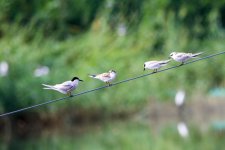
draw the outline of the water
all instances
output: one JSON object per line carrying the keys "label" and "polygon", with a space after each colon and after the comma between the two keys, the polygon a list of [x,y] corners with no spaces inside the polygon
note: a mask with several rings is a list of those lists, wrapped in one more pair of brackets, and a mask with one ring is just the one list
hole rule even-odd
{"label": "water", "polygon": [[[38,123],[38,117],[34,115],[16,120],[10,125],[10,121],[4,121],[4,130],[1,129],[0,145],[2,150],[28,150],[32,149],[39,150],[46,150],[51,149],[58,150],[83,149],[81,150],[122,149],[141,149],[145,150],[152,149],[169,149],[222,149],[225,145],[224,139],[225,137],[225,130],[223,125],[221,126],[220,121],[225,120],[225,109],[224,111],[225,102],[221,101],[201,100],[203,101],[195,101],[185,104],[182,108],[178,108],[173,104],[168,102],[166,103],[153,102],[149,104],[150,105],[137,113],[130,116],[114,118],[89,120],[83,121],[79,119],[74,121],[74,116],[69,116],[65,119],[59,119],[45,120],[41,123]],[[178,131],[177,126],[182,120],[187,126],[188,132],[188,136],[186,137],[181,136]],[[31,121],[27,122],[25,120],[32,117]]]}

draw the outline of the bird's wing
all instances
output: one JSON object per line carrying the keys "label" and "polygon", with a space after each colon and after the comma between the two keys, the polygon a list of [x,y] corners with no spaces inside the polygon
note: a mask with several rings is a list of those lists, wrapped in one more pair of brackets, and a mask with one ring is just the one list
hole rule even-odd
{"label": "bird's wing", "polygon": [[145,63],[148,63],[146,64],[153,65],[164,64],[168,62],[164,61],[150,61]]}
{"label": "bird's wing", "polygon": [[195,53],[191,54],[192,57],[196,57],[202,54],[204,52],[198,52],[200,53]]}
{"label": "bird's wing", "polygon": [[98,76],[100,76],[104,78],[110,78],[110,73],[103,73]]}
{"label": "bird's wing", "polygon": [[180,58],[181,58],[188,55],[187,53],[177,53],[177,55],[176,56]]}
{"label": "bird's wing", "polygon": [[71,86],[71,81],[66,81],[62,83],[59,85],[66,86]]}
{"label": "bird's wing", "polygon": [[145,63],[153,64],[158,62],[160,61],[156,61],[154,60],[152,61],[148,61]]}
{"label": "bird's wing", "polygon": [[147,63],[152,64],[154,64],[160,62],[158,61],[150,61]]}
{"label": "bird's wing", "polygon": [[111,78],[110,73],[101,73],[103,74],[96,75],[95,79],[96,78],[100,80],[105,82],[109,80]]}
{"label": "bird's wing", "polygon": [[57,84],[53,87],[55,87],[62,90],[67,91],[71,89],[72,87],[73,89],[73,84],[72,86],[71,81],[68,81],[64,82],[60,84]]}

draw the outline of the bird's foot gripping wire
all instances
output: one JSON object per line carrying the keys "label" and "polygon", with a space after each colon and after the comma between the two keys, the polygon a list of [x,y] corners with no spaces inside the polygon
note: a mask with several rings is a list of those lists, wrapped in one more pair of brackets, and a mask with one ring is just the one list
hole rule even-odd
{"label": "bird's foot gripping wire", "polygon": [[73,97],[71,92],[69,92],[66,94],[70,97]]}
{"label": "bird's foot gripping wire", "polygon": [[110,82],[106,82],[107,86],[110,87],[111,86]]}
{"label": "bird's foot gripping wire", "polygon": [[182,62],[179,66],[185,65],[184,64],[184,62]]}
{"label": "bird's foot gripping wire", "polygon": [[152,73],[157,73],[157,69],[154,69]]}

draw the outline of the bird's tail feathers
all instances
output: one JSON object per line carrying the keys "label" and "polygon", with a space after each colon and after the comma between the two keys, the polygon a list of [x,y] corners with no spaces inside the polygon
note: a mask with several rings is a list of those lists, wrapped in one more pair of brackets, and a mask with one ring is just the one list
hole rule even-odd
{"label": "bird's tail feathers", "polygon": [[163,61],[164,63],[168,63],[172,60],[170,59]]}
{"label": "bird's tail feathers", "polygon": [[196,57],[202,54],[204,52],[200,52],[198,53],[192,54],[192,57]]}
{"label": "bird's tail feathers", "polygon": [[165,60],[161,62],[162,66],[164,64],[165,65],[171,61],[171,59],[167,59],[169,60]]}
{"label": "bird's tail feathers", "polygon": [[95,75],[89,75],[89,77],[94,78],[97,76]]}
{"label": "bird's tail feathers", "polygon": [[41,85],[46,86],[42,89],[52,89],[52,86],[51,85],[43,84]]}
{"label": "bird's tail feathers", "polygon": [[42,89],[53,89],[51,88],[45,87]]}

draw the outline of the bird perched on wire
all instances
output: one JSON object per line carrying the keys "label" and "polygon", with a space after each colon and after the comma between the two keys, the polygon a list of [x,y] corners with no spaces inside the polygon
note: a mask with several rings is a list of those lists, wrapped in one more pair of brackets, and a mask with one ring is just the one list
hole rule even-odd
{"label": "bird perched on wire", "polygon": [[176,52],[172,52],[169,57],[173,59],[178,62],[181,62],[180,66],[181,65],[185,64],[183,63],[185,62],[192,58],[196,58],[198,56],[202,54],[202,52],[196,53],[192,54],[194,53],[190,53]]}
{"label": "bird perched on wire", "polygon": [[110,83],[115,79],[117,74],[116,75],[116,71],[112,70],[108,71],[110,72],[104,73],[103,73],[95,75],[89,75],[89,77],[93,78],[98,79],[106,83],[106,85],[107,83],[109,87],[111,84]]}
{"label": "bird perched on wire", "polygon": [[171,60],[163,60],[161,61],[148,61],[144,63],[144,71],[147,69],[152,69],[155,74],[156,72],[158,71],[156,70],[162,67],[167,65],[170,61]]}
{"label": "bird perched on wire", "polygon": [[48,89],[57,91],[64,94],[69,94],[67,95],[71,96],[71,92],[75,89],[77,88],[79,81],[84,81],[82,80],[77,77],[74,77],[70,80],[72,81],[66,81],[60,84],[51,85],[43,84],[41,85],[46,86],[42,89]]}

